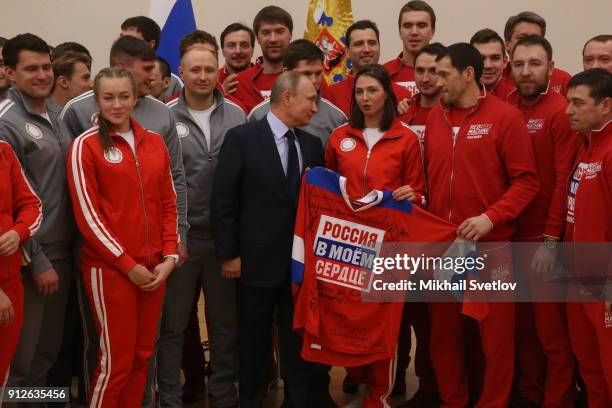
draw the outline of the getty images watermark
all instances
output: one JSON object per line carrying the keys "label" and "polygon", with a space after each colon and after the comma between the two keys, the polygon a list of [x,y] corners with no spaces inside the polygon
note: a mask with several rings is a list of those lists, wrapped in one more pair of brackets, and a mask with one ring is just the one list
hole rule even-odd
{"label": "getty images watermark", "polygon": [[543,243],[477,243],[458,241],[453,243],[385,243],[377,247],[350,248],[342,246],[316,249],[315,272],[319,280],[337,285],[338,289],[345,288],[361,291],[362,301],[439,302],[463,300],[484,301],[546,302],[557,301],[599,301],[612,299],[612,246],[608,244],[578,244],[550,246]]}

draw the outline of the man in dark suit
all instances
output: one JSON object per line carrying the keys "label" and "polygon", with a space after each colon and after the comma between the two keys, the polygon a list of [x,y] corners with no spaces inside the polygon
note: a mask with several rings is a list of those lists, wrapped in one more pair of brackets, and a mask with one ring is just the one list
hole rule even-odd
{"label": "man in dark suit", "polygon": [[284,408],[310,407],[329,406],[328,378],[325,370],[303,361],[300,357],[301,340],[298,334],[292,330],[293,308],[290,286],[290,265],[294,224],[301,176],[306,168],[324,165],[323,150],[320,139],[300,130],[317,111],[316,103],[317,93],[311,82],[299,72],[286,72],[277,79],[271,92],[271,111],[261,120],[233,128],[228,132],[220,153],[213,189],[211,207],[211,221],[217,254],[222,263],[221,272],[226,278],[238,278],[239,355],[240,359],[239,386],[240,406],[259,408],[265,395],[266,370],[271,359],[273,319],[276,313],[279,336],[281,371],[285,386]]}

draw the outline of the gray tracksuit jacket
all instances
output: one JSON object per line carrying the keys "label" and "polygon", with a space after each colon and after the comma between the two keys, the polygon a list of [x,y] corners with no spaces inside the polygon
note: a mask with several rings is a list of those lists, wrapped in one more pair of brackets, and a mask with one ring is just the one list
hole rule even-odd
{"label": "gray tracksuit jacket", "polygon": [[[342,111],[329,101],[323,98],[319,95],[317,99],[317,105],[318,111],[311,119],[309,125],[301,128],[304,131],[320,138],[325,149],[329,138],[333,130],[339,126],[347,122],[347,118]],[[270,111],[270,103],[268,99],[255,106],[248,115],[248,121],[253,122],[262,119]]]}
{"label": "gray tracksuit jacket", "polygon": [[210,230],[210,200],[214,174],[217,164],[217,158],[227,132],[231,128],[246,123],[246,118],[242,109],[232,102],[224,98],[220,91],[215,89],[214,93],[215,107],[210,116],[211,146],[209,150],[202,130],[188,111],[184,90],[180,97],[168,103],[168,107],[173,111],[177,126],[177,133],[181,141],[188,197],[188,221],[191,229],[189,233],[200,238],[208,238],[207,234]]}
{"label": "gray tracksuit jacket", "polygon": [[[146,96],[139,99],[132,115],[135,120],[143,127],[162,135],[166,144],[171,161],[171,170],[177,197],[177,204],[180,239],[182,243],[186,243],[186,235],[188,227],[187,220],[187,197],[180,142],[177,136],[174,116],[170,110],[165,104],[150,96]],[[59,117],[67,126],[71,136],[75,138],[94,125],[95,119],[99,110],[94,99],[93,91],[89,91],[73,99],[66,104]]]}
{"label": "gray tracksuit jacket", "polygon": [[71,242],[75,229],[66,177],[66,156],[71,140],[68,130],[52,111],[47,111],[51,122],[35,112],[25,99],[20,91],[13,87],[8,92],[8,98],[0,104],[0,137],[8,142],[13,148],[32,187],[43,203],[43,223],[35,238],[31,239],[24,245],[26,260],[30,261],[31,272],[35,275],[52,268],[51,261],[69,259],[71,252]]}

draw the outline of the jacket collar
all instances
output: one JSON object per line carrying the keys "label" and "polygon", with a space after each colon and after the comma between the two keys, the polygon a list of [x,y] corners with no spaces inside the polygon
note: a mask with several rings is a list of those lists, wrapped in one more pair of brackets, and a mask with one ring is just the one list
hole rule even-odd
{"label": "jacket collar", "polygon": [[612,119],[602,125],[601,129],[591,130],[588,140],[590,139],[590,147],[595,147],[599,146],[605,142],[607,136],[612,138]]}
{"label": "jacket collar", "polygon": [[[478,110],[482,104],[486,99],[488,95],[484,86],[481,86],[481,89],[479,97],[477,99],[477,103],[473,106],[471,111],[470,114]],[[440,104],[442,109],[444,113],[449,113],[452,107],[448,105],[444,102],[443,98],[440,98]]]}
{"label": "jacket collar", "polygon": [[506,99],[514,106],[517,107],[519,106],[532,107],[536,105],[546,98],[549,93],[550,85],[550,79],[547,84],[546,89],[538,95],[536,99],[531,103],[527,105],[523,104],[521,100],[521,96],[518,90],[518,85],[509,93]]}
{"label": "jacket collar", "polygon": [[[188,113],[188,108],[185,95],[185,88],[183,88],[180,93],[175,106],[183,113]],[[217,110],[220,106],[224,104],[225,99],[222,93],[215,87],[213,91],[213,96],[215,107],[213,112]]]}
{"label": "jacket collar", "polygon": [[[385,132],[381,138],[381,140],[386,139],[396,138],[401,137],[404,126],[398,117],[392,123],[391,127]],[[347,131],[349,135],[365,140],[365,138],[363,130],[355,128],[349,125]]]}
{"label": "jacket collar", "polygon": [[[23,95],[21,91],[20,91],[13,85],[8,91],[7,96],[18,105],[24,109],[28,113],[35,116],[39,117],[41,115],[33,109],[31,105],[27,102]],[[48,104],[48,99],[46,102],[46,107]]]}
{"label": "jacket collar", "polygon": [[[145,133],[147,132],[147,130],[141,126],[138,122],[131,117],[130,118],[130,129],[133,133],[134,134],[134,138],[135,146],[137,146],[143,138]],[[115,131],[110,129],[109,134],[109,135],[116,138],[121,136]]]}

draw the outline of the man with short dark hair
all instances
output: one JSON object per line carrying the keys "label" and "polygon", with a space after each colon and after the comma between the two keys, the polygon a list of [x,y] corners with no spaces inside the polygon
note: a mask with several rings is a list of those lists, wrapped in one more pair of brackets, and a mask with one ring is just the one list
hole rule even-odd
{"label": "man with short dark hair", "polygon": [[407,3],[400,9],[398,21],[400,39],[402,40],[403,46],[403,50],[396,59],[391,60],[384,64],[385,69],[389,72],[391,79],[399,85],[405,87],[413,97],[418,91],[415,85],[414,72],[414,63],[417,53],[423,48],[429,44],[435,32],[436,16],[432,7],[424,1],[420,0],[412,0]]}
{"label": "man with short dark hair", "polygon": [[267,6],[260,10],[255,17],[253,23],[253,29],[262,51],[262,58],[260,63],[239,73],[236,79],[237,83],[235,92],[231,94],[231,99],[236,101],[242,106],[247,114],[258,104],[269,97],[273,85],[277,77],[282,73],[283,63],[283,56],[292,38],[293,22],[290,14],[282,8],[275,6]]}
{"label": "man with short dark hair", "polygon": [[171,69],[169,64],[163,57],[157,56],[155,60],[155,68],[154,70],[155,78],[152,82],[151,87],[151,96],[152,96],[159,100],[164,101],[163,98],[170,84],[171,80]]}
{"label": "man with short dark hair", "polygon": [[[508,96],[507,102],[520,110],[524,117],[533,147],[537,172],[541,188],[535,198],[517,219],[517,227],[512,239],[521,243],[527,242],[531,245],[521,245],[515,252],[516,271],[533,289],[532,293],[536,298],[538,285],[552,275],[556,266],[557,242],[561,240],[565,224],[567,182],[578,146],[579,138],[572,130],[565,114],[567,99],[548,88],[554,65],[551,44],[541,36],[527,36],[516,42],[511,55],[511,75],[518,88]],[[520,397],[532,405],[568,407],[573,406],[575,389],[575,362],[569,337],[565,302],[545,302],[535,298],[533,302],[517,304],[517,351],[520,370],[519,383]],[[546,374],[543,379],[540,372],[541,365],[545,367]]]}
{"label": "man with short dark hair", "polygon": [[50,102],[56,115],[60,113],[63,107],[70,100],[92,89],[91,66],[91,60],[87,55],[70,51],[66,51],[53,58],[52,62],[52,66],[54,74],[54,85]]}
{"label": "man with short dark hair", "polygon": [[292,241],[301,176],[305,168],[323,165],[323,149],[320,139],[299,129],[307,124],[316,112],[317,90],[306,77],[296,71],[282,73],[271,90],[270,112],[261,120],[233,128],[227,134],[220,154],[213,187],[211,206],[212,231],[218,257],[221,261],[221,274],[228,278],[238,278],[237,286],[239,337],[239,391],[241,408],[260,407],[266,392],[266,370],[272,355],[272,327],[276,315],[281,363],[281,376],[284,381],[285,405],[296,408],[323,407],[319,399],[328,394],[328,384],[310,382],[311,365],[300,358],[301,338],[293,329],[293,303],[290,285]]}
{"label": "man with short dark hair", "polygon": [[612,34],[601,34],[603,35],[598,35],[592,38],[585,43],[582,54],[583,58],[583,66],[584,70],[595,68],[602,68],[612,73]]}
{"label": "man with short dark hair", "polygon": [[511,77],[504,76],[508,63],[508,58],[505,45],[503,39],[493,30],[486,28],[475,33],[470,40],[470,44],[474,46],[479,51],[483,58],[484,67],[481,81],[487,92],[505,100],[509,93],[513,91],[516,87]]}
{"label": "man with short dark hair", "polygon": [[39,387],[47,385],[47,373],[55,361],[61,345],[65,311],[72,273],[71,246],[75,230],[66,180],[65,160],[71,139],[63,123],[47,110],[48,100],[53,84],[53,74],[49,48],[46,42],[32,33],[17,35],[6,42],[2,51],[7,76],[14,85],[8,92],[8,99],[0,104],[0,137],[11,145],[29,180],[43,204],[44,219],[38,234],[24,245],[24,258],[28,265],[23,270],[25,314],[19,344],[11,365],[11,370],[7,385],[18,387]]}
{"label": "man with short dark hair", "polygon": [[[509,276],[512,263],[509,241],[514,229],[514,221],[535,196],[539,188],[531,144],[520,113],[501,100],[482,91],[480,80],[483,68],[482,56],[474,47],[466,43],[457,43],[446,48],[444,53],[438,57],[436,70],[443,97],[441,103],[430,111],[426,124],[424,163],[429,186],[428,211],[458,225],[457,234],[459,238],[475,242],[479,253],[487,259],[483,274],[494,274],[500,277]],[[484,383],[476,406],[505,407],[508,403],[514,375],[514,302],[450,302],[430,302],[431,322],[430,350],[443,407],[465,407],[469,405],[469,387],[464,356],[465,316],[476,319],[485,359]],[[487,246],[481,242],[496,242],[496,246]],[[469,349],[478,348],[476,344],[468,344]]]}
{"label": "man with short dark hair", "polygon": [[[220,149],[226,134],[231,128],[245,123],[246,119],[242,109],[225,98],[217,88],[218,62],[216,54],[207,48],[192,47],[182,55],[179,71],[185,85],[180,96],[168,104],[177,119],[177,133],[181,140],[188,196],[188,220],[190,225],[187,244],[192,257],[167,280],[166,294],[158,344],[157,361],[158,399],[161,407],[182,407],[180,372],[184,333],[190,316],[194,299],[199,298],[200,291],[204,292],[206,303],[206,318],[210,348],[210,369],[207,385],[210,403],[214,407],[238,407],[238,398],[235,383],[238,379],[237,329],[235,281],[223,277],[215,257],[210,227],[210,198],[215,170]],[[203,389],[205,381],[202,377],[199,389]]]}
{"label": "man with short dark hair", "polygon": [[[305,39],[301,39],[293,42],[289,45],[283,58],[284,69],[288,71],[293,71],[301,73],[307,77],[312,83],[317,91],[317,111],[310,120],[309,124],[301,128],[304,131],[320,138],[324,147],[325,146],[333,130],[337,127],[345,123],[347,119],[343,112],[329,101],[321,97],[320,90],[323,79],[323,64],[324,56],[321,50],[313,43]],[[250,113],[248,117],[249,122],[261,120],[270,111],[270,101],[266,100],[257,105]]]}
{"label": "man with short dark hair", "polygon": [[[504,38],[508,54],[511,54],[516,42],[522,38],[531,35],[536,35],[544,37],[546,33],[546,21],[539,14],[529,11],[524,11],[516,15],[510,17],[505,24],[504,33]],[[568,73],[558,68],[554,68],[550,81],[550,88],[564,96],[567,94],[567,83],[572,76]],[[510,67],[508,65],[505,75],[510,78]]]}
{"label": "man with short dark hair", "polygon": [[2,50],[7,41],[7,39],[3,37],[0,37],[0,102],[6,99],[7,91],[11,86],[10,82],[6,76],[6,71],[4,61],[1,56]]}
{"label": "man with short dark hair", "polygon": [[[569,182],[567,202],[567,224],[564,237],[567,247],[575,247],[577,252],[583,252],[587,258],[597,258],[601,261],[594,270],[589,270],[590,259],[584,259],[571,270],[578,283],[573,289],[581,292],[581,277],[599,280],[598,288],[602,293],[599,299],[583,302],[576,301],[567,303],[570,339],[578,362],[579,372],[585,383],[589,407],[612,407],[612,278],[609,267],[612,263],[612,255],[609,245],[612,235],[612,212],[609,207],[612,200],[612,74],[600,68],[584,71],[574,76],[568,84],[568,105],[566,112],[573,130],[581,134],[582,141]],[[596,253],[579,243],[597,243],[594,249]],[[575,291],[571,296],[581,299]],[[602,266],[608,264],[607,272]],[[585,269],[575,271],[576,267]],[[592,287],[592,283],[584,282]]]}
{"label": "man with short dark hair", "polygon": [[[348,118],[350,115],[350,110],[354,81],[353,73],[359,72],[365,65],[378,63],[380,55],[379,29],[375,23],[369,20],[361,20],[354,23],[348,28],[345,36],[347,44],[347,52],[349,57],[352,62],[352,69],[345,79],[330,86],[323,91],[323,96],[336,106],[342,110]],[[393,89],[398,102],[411,97],[407,89],[393,83]]]}
{"label": "man with short dark hair", "polygon": [[226,94],[231,94],[235,92],[237,74],[253,66],[252,59],[254,51],[255,38],[255,34],[251,28],[241,23],[232,23],[225,28],[220,36],[221,49],[225,60],[225,65],[219,69],[219,81],[222,85]]}
{"label": "man with short dark hair", "polygon": [[[140,39],[146,42],[153,50],[157,50],[160,44],[161,32],[160,26],[151,18],[144,16],[134,16],[126,19],[121,25],[121,29],[120,36],[132,36]],[[171,73],[171,81],[164,95],[163,94],[162,100],[170,100],[173,96],[178,94],[182,88],[183,84],[177,76]]]}
{"label": "man with short dark hair", "polygon": [[419,140],[423,145],[427,117],[431,109],[439,103],[441,88],[438,84],[436,69],[436,58],[444,52],[444,46],[439,43],[432,43],[423,48],[416,56],[415,61],[415,83],[419,92],[414,96],[407,113],[401,116],[402,121],[409,125],[412,130],[419,136]]}

